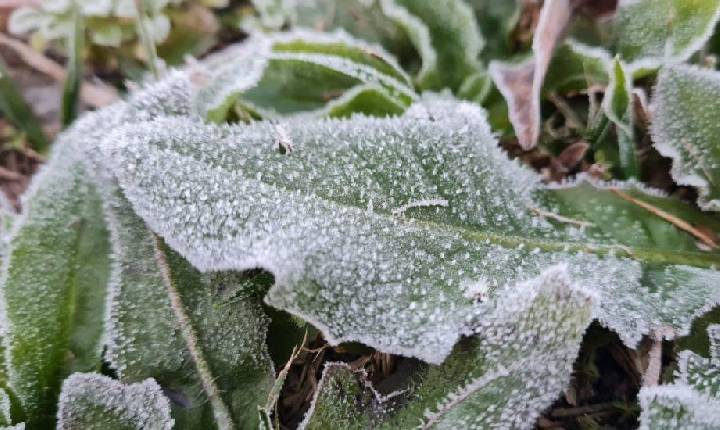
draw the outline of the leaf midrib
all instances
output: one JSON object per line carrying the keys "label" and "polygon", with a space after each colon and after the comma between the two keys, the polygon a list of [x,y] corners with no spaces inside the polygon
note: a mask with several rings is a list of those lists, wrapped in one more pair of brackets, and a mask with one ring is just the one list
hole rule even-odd
{"label": "leaf midrib", "polygon": [[[695,267],[716,269],[720,268],[720,254],[698,251],[686,251],[666,250],[658,248],[634,246],[619,244],[585,243],[536,238],[513,235],[503,235],[489,232],[485,232],[454,224],[442,224],[434,221],[408,217],[415,226],[420,225],[432,231],[440,231],[458,235],[471,242],[496,244],[508,248],[517,248],[521,245],[532,249],[537,248],[542,251],[564,253],[582,253],[630,259],[643,263],[654,264],[674,264],[691,266]],[[263,184],[293,193],[306,193],[330,205],[343,206],[357,210],[366,211],[363,207],[329,198],[306,190],[289,188],[280,183],[261,180]],[[225,166],[207,163],[191,154],[176,151],[180,157],[184,157],[207,167],[236,175],[238,171],[232,171]],[[391,213],[374,210],[373,214],[386,218],[399,219]],[[257,180],[257,179],[243,175],[245,180]]]}

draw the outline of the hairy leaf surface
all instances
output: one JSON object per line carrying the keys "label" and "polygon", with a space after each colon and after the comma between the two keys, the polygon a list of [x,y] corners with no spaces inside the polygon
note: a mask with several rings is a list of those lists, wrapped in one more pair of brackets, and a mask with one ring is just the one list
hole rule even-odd
{"label": "hairy leaf surface", "polygon": [[105,376],[92,373],[74,373],[67,378],[63,384],[58,413],[58,430],[86,429],[91,430],[143,430],[147,429],[168,430],[173,428],[168,400],[164,395],[160,386],[151,378],[139,383],[127,385]]}
{"label": "hairy leaf surface", "polygon": [[603,45],[626,61],[631,72],[657,67],[664,64],[676,64],[686,61],[692,54],[701,49],[703,45],[711,36],[720,15],[720,1],[716,0],[620,0],[615,14],[606,22],[600,22],[593,31],[576,34],[587,41]]}
{"label": "hairy leaf surface", "polygon": [[463,428],[470,429],[493,428],[531,428],[538,414],[552,402],[568,380],[581,338],[589,321],[592,309],[589,298],[581,291],[573,290],[563,269],[554,268],[488,306],[485,322],[477,330],[477,335],[458,344],[445,362],[439,366],[424,366],[413,377],[413,383],[409,389],[384,396],[374,390],[360,372],[353,372],[344,364],[327,364],[312,405],[301,428],[308,429],[331,429],[335,423],[351,429],[374,428]]}
{"label": "hairy leaf surface", "polygon": [[[179,426],[198,428],[243,428],[257,426],[256,405],[265,399],[274,377],[272,366],[264,345],[268,321],[261,308],[259,294],[251,280],[230,274],[201,275],[183,259],[165,246],[134,213],[114,181],[96,164],[92,168],[104,198],[104,210],[112,245],[112,266],[106,326],[107,359],[123,382],[138,382],[152,376],[170,396],[173,415]],[[164,116],[191,117],[192,84],[186,74],[174,73],[161,82],[135,94],[128,102],[87,116],[77,126],[84,136],[82,152],[93,162],[97,162],[97,148],[93,147],[106,131],[100,125],[152,120]],[[236,293],[229,298],[227,291]]]}
{"label": "hairy leaf surface", "polygon": [[[137,213],[175,249],[202,271],[263,267],[275,274],[276,284],[266,295],[267,303],[301,316],[323,330],[330,342],[359,341],[388,352],[415,356],[434,363],[442,361],[461,334],[472,332],[484,315],[477,297],[499,295],[559,262],[565,262],[576,282],[595,290],[600,299],[594,315],[633,347],[650,328],[669,325],[681,334],[688,329],[694,313],[719,300],[716,282],[718,255],[697,250],[683,252],[623,242],[634,239],[590,233],[573,224],[551,222],[536,215],[565,209],[563,205],[548,203],[536,174],[505,157],[487,128],[483,112],[469,104],[441,101],[416,105],[402,117],[384,119],[356,117],[351,120],[289,120],[283,123],[284,139],[292,144],[293,152],[279,150],[277,126],[260,122],[249,126],[221,127],[168,118],[122,128],[103,141],[103,154]],[[631,230],[639,221],[633,217],[619,218],[612,206],[601,213],[603,222],[625,222]],[[690,290],[694,300],[684,300]]]}
{"label": "hairy leaf surface", "polygon": [[[117,188],[106,189],[106,212],[113,242],[113,271],[110,302],[108,345],[108,360],[123,381],[131,382],[153,377],[171,394],[174,415],[182,425],[190,427],[247,428],[258,426],[255,406],[265,399],[273,380],[272,365],[265,349],[265,338],[268,322],[252,289],[252,284],[236,275],[224,274],[201,275],[176,254],[166,248],[134,213]],[[240,291],[230,300],[223,300],[220,294],[223,290]]]}
{"label": "hairy leaf surface", "polygon": [[101,212],[101,202],[84,166],[73,154],[72,133],[60,141],[49,162],[37,176],[23,199],[23,212],[15,221],[9,240],[8,254],[3,263],[2,286],[3,339],[7,369],[7,383],[18,399],[30,426],[42,426],[52,422],[62,379],[73,371],[92,371],[100,368],[102,319],[109,265],[109,246]]}
{"label": "hairy leaf surface", "polygon": [[671,174],[679,184],[697,187],[700,195],[699,204],[706,210],[720,211],[720,122],[720,105],[716,96],[720,90],[720,73],[689,66],[665,67],[660,74],[652,103],[653,117],[652,130],[654,147],[663,155],[673,159]]}

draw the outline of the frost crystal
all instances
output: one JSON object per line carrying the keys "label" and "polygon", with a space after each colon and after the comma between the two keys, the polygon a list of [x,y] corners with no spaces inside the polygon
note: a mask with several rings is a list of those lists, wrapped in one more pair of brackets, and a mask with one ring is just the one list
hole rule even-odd
{"label": "frost crystal", "polygon": [[168,399],[164,396],[160,386],[151,378],[140,383],[125,385],[108,377],[92,373],[73,373],[63,384],[58,415],[58,430],[120,428],[142,430],[147,429],[170,430],[173,426]]}

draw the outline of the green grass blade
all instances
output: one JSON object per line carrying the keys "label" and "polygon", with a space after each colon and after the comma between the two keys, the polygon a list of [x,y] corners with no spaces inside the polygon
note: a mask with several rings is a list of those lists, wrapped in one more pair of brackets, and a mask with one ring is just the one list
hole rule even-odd
{"label": "green grass blade", "polygon": [[153,75],[156,79],[160,77],[158,65],[158,59],[157,50],[154,42],[147,27],[147,24],[145,20],[146,16],[146,9],[144,0],[135,0],[137,12],[137,29],[139,37],[148,58],[147,59],[148,65]]}
{"label": "green grass blade", "polygon": [[78,103],[83,71],[82,54],[84,46],[84,20],[76,5],[73,12],[73,31],[68,35],[67,42],[68,56],[67,69],[67,73],[64,85],[61,109],[62,120],[63,126],[67,126],[75,120],[78,110]]}
{"label": "green grass blade", "polygon": [[0,57],[0,110],[14,126],[23,131],[26,135],[33,149],[38,152],[44,152],[48,146],[48,140],[38,120],[16,87],[8,72],[4,61]]}

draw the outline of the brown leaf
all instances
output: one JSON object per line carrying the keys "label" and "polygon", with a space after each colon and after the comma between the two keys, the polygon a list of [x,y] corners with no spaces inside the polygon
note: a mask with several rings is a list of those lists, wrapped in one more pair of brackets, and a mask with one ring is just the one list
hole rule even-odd
{"label": "brown leaf", "polygon": [[578,141],[567,147],[559,154],[556,160],[567,172],[578,165],[585,155],[590,146],[587,142],[582,141]]}
{"label": "brown leaf", "polygon": [[509,115],[522,149],[528,150],[536,146],[540,132],[540,93],[546,72],[558,41],[563,34],[569,22],[572,9],[569,0],[547,0],[543,6],[538,24],[533,37],[532,56],[528,61],[518,64],[511,64],[499,62],[493,62],[490,66],[490,73],[496,85],[507,101],[509,109]]}

